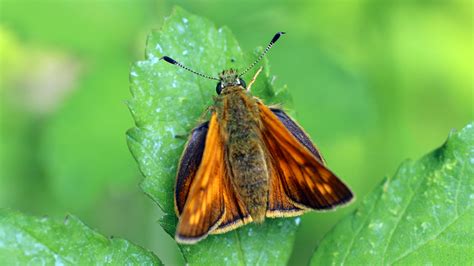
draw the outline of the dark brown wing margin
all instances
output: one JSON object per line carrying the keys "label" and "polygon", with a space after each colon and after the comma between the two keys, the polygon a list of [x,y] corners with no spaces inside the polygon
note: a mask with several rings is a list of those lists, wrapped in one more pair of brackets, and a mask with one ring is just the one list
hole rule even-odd
{"label": "dark brown wing margin", "polygon": [[[271,160],[272,180],[272,187],[270,188],[268,216],[292,216],[296,213],[299,211],[288,207],[288,202],[301,210],[310,209],[330,209],[347,202],[353,197],[351,192],[343,182],[324,166],[322,161],[287,128],[277,115],[264,105],[259,103],[260,114],[263,125],[262,129],[263,139],[266,145]],[[304,137],[309,140],[307,136]]]}
{"label": "dark brown wing margin", "polygon": [[185,147],[183,154],[182,154],[178,170],[175,187],[175,210],[178,217],[182,212],[189,192],[189,188],[201,162],[204,150],[207,132],[208,132],[209,122],[207,121],[194,128]]}
{"label": "dark brown wing margin", "polygon": [[206,138],[206,143],[200,164],[189,184],[189,191],[185,201],[184,206],[180,215],[176,231],[175,238],[178,242],[192,244],[204,238],[220,224],[224,216],[224,198],[222,194],[224,185],[223,183],[225,175],[224,152],[218,124],[216,114],[213,114],[210,119],[208,132]]}
{"label": "dark brown wing margin", "polygon": [[290,117],[282,110],[277,108],[270,108],[270,109],[293,135],[296,139],[310,151],[317,158],[324,163],[324,160],[318,149],[316,147],[312,142],[304,130]]}

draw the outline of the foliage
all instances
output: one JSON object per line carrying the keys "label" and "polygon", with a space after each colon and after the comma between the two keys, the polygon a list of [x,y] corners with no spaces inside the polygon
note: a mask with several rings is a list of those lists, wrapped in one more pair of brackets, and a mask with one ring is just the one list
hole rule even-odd
{"label": "foliage", "polygon": [[474,261],[474,127],[472,122],[459,132],[452,133],[444,145],[416,162],[410,161],[404,163],[393,178],[386,179],[375,191],[368,195],[357,211],[340,222],[323,240],[312,260],[312,265],[344,264],[355,265],[413,265],[426,264],[443,265],[455,263],[459,265],[468,265]]}
{"label": "foliage", "polygon": [[39,218],[27,216],[12,210],[0,209],[0,261],[2,265],[108,265],[112,264],[129,265],[161,265],[160,260],[151,252],[120,238],[107,238],[91,229],[74,216],[68,216],[62,221],[57,221],[50,218]]}
{"label": "foliage", "polygon": [[[127,75],[130,63],[142,59],[146,33],[161,26],[163,18],[177,4],[218,24],[229,26],[244,50],[266,43],[273,33],[284,30],[288,33],[269,54],[272,64],[272,73],[289,86],[295,105],[291,107],[297,114],[298,120],[319,147],[331,168],[348,183],[359,199],[348,207],[335,212],[311,212],[302,217],[289,265],[305,265],[324,235],[344,216],[356,208],[383,177],[393,172],[404,158],[415,158],[442,142],[450,128],[460,128],[473,118],[472,78],[473,60],[472,18],[473,10],[471,1],[404,1],[385,3],[366,0],[335,3],[328,1],[263,1],[241,2],[213,1],[204,5],[198,1],[157,0],[93,1],[26,1],[1,1],[0,22],[0,208],[8,208],[39,215],[61,216],[65,213],[73,213],[105,235],[121,236],[153,251],[166,264],[179,265],[184,263],[177,245],[155,221],[162,213],[140,190],[137,184],[140,174],[124,140],[124,133],[133,122],[124,103],[129,96]],[[186,135],[203,109],[184,118],[192,120],[180,134]],[[216,83],[196,78],[211,96]],[[199,70],[220,71],[223,64],[207,69],[192,62],[190,66]],[[175,75],[192,75],[167,65],[166,70]],[[178,60],[183,56],[169,53]],[[170,224],[174,225],[173,215]]]}

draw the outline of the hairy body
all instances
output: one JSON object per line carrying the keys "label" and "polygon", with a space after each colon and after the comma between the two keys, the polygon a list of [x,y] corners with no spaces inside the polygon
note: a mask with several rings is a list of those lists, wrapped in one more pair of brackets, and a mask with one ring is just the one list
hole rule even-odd
{"label": "hairy body", "polygon": [[244,203],[253,221],[258,222],[262,222],[265,218],[269,186],[269,171],[267,165],[266,158],[261,135],[261,122],[259,118],[259,111],[256,98],[248,95],[246,90],[241,86],[232,86],[224,89],[220,95],[216,98],[216,104],[215,109],[219,123],[221,126],[220,135],[226,144],[226,168],[227,172],[235,191]]}

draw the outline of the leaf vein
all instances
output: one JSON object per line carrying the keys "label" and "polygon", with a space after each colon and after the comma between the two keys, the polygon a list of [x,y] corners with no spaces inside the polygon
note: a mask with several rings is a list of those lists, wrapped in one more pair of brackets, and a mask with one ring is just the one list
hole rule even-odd
{"label": "leaf vein", "polygon": [[[349,244],[349,245],[342,259],[341,264],[345,264],[344,263],[349,255],[350,251],[352,248],[355,242],[355,240],[359,235],[362,231],[363,229],[370,219],[370,215],[374,210],[377,204],[377,203],[378,202],[374,203],[372,208],[368,212],[364,221],[356,231],[356,233]],[[380,193],[377,198],[377,201],[379,201],[382,195],[382,193]]]}
{"label": "leaf vein", "polygon": [[[456,191],[455,200],[456,204],[455,208],[456,214],[453,220],[442,229],[436,234],[432,237],[420,243],[412,249],[407,251],[398,258],[393,261],[392,264],[393,264],[401,260],[406,257],[410,254],[419,249],[425,245],[429,242],[432,241],[440,235],[456,222],[459,218],[467,213],[467,211],[466,211],[461,214],[459,214],[459,212],[458,208],[459,204],[458,197],[461,186],[462,181],[462,177],[458,179]],[[464,166],[462,167],[463,169],[461,170],[464,170]]]}
{"label": "leaf vein", "polygon": [[394,228],[390,231],[388,240],[381,257],[382,258],[382,262],[381,264],[383,265],[385,258],[386,252],[387,254],[388,249],[392,242],[393,238],[393,236],[398,227],[400,223],[400,222],[405,215],[408,208],[412,203],[414,201],[412,201],[414,197],[417,193],[423,183],[424,179],[420,177],[417,186],[412,192],[409,196],[407,203],[404,209],[400,213],[399,217],[396,222]]}
{"label": "leaf vein", "polygon": [[408,251],[403,254],[398,258],[394,260],[391,264],[394,264],[399,261],[406,257],[410,254],[414,252],[419,249],[425,245],[429,242],[432,241],[440,235],[456,222],[458,219],[467,213],[467,211],[459,215],[453,219],[454,220],[447,225],[439,232],[432,237],[423,242],[422,242],[412,249]]}
{"label": "leaf vein", "polygon": [[66,257],[64,257],[57,251],[45,243],[41,241],[36,236],[36,235],[32,233],[25,228],[22,227],[18,225],[14,226],[14,227],[18,228],[21,232],[22,231],[28,235],[32,238],[38,243],[39,243],[43,246],[51,253],[56,256],[60,257],[66,261],[72,264],[76,264],[76,262],[72,261]]}
{"label": "leaf vein", "polygon": [[235,237],[236,235],[237,242],[239,249],[238,248],[240,255],[242,263],[243,261],[242,265],[246,265],[245,257],[243,249],[240,238],[239,234],[240,230],[239,231],[235,230],[237,231],[234,231]]}

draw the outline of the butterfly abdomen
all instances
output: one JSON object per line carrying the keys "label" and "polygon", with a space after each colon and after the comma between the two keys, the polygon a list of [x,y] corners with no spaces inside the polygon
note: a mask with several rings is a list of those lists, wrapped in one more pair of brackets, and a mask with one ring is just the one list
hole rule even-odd
{"label": "butterfly abdomen", "polygon": [[242,87],[227,88],[228,91],[221,96],[221,104],[217,111],[219,114],[220,124],[223,125],[221,131],[222,136],[227,142],[225,156],[227,170],[235,190],[243,202],[250,215],[254,221],[259,222],[264,220],[266,211],[269,186],[269,174],[261,139],[259,128],[258,109],[256,102],[253,98],[247,95]]}

